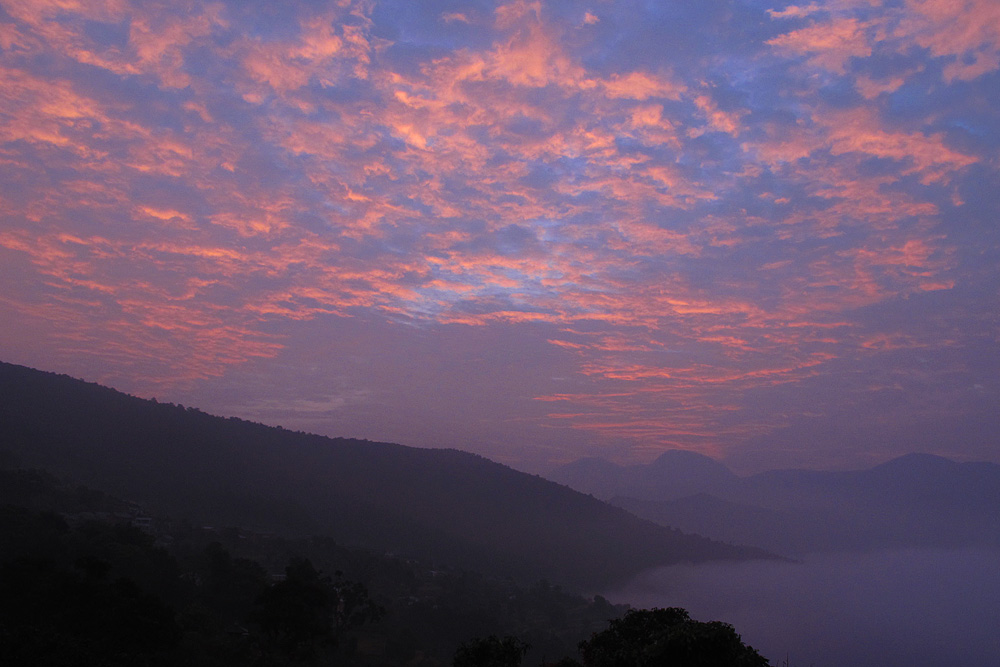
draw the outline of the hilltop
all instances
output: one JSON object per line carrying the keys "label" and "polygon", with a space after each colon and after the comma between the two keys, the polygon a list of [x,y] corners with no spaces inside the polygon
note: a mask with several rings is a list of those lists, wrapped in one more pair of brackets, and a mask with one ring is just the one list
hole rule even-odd
{"label": "hilltop", "polygon": [[394,444],[318,436],[204,413],[197,409],[136,398],[97,384],[0,362],[0,450],[21,465],[39,467],[148,506],[157,513],[196,524],[236,525],[288,535],[324,534],[344,544],[525,579],[545,578],[580,589],[595,590],[651,567],[682,562],[770,557],[764,550],[729,545],[663,527],[541,477],[525,474],[473,454],[449,449],[418,449]]}

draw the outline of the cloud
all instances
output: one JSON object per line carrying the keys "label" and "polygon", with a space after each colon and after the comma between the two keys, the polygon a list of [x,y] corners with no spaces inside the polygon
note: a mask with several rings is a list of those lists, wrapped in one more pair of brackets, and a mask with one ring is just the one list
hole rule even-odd
{"label": "cloud", "polygon": [[967,0],[958,5],[940,0],[911,0],[906,4],[909,11],[901,21],[894,35],[897,39],[914,42],[920,46],[929,49],[932,55],[947,60],[942,73],[944,80],[949,83],[956,80],[970,80],[1000,68],[1000,10],[995,3],[984,0]]}
{"label": "cloud", "polygon": [[821,23],[787,33],[771,39],[768,43],[778,49],[792,53],[808,55],[807,61],[810,65],[827,69],[837,74],[845,74],[847,62],[852,58],[870,56],[872,51],[866,31],[870,26],[853,18],[846,18],[831,22]]}
{"label": "cloud", "polygon": [[[566,459],[576,447],[629,460],[677,445],[728,456],[795,421],[786,403],[790,386],[830,415],[843,407],[824,383],[848,387],[844,394],[896,382],[855,382],[874,357],[915,349],[939,360],[981,331],[987,297],[948,307],[947,295],[992,281],[996,240],[962,230],[988,228],[992,208],[980,205],[997,168],[989,150],[998,142],[996,112],[988,103],[998,45],[992,3],[970,1],[960,16],[929,0],[892,5],[847,0],[779,8],[621,4],[586,7],[550,2],[411,6],[357,1],[329,4],[7,3],[0,24],[0,170],[0,249],[20,271],[3,305],[25,323],[4,328],[5,344],[38,365],[56,358],[65,370],[112,379],[137,392],[201,392],[219,405],[234,406],[247,367],[295,381],[282,367],[311,363],[291,342],[316,345],[315,322],[328,327],[330,338],[364,320],[373,341],[386,337],[434,358],[418,382],[471,382],[518,416],[482,408],[475,424],[454,425],[440,404],[438,422],[494,447],[513,420],[523,441],[541,442],[531,456]],[[440,331],[455,332],[451,345],[468,353],[495,331],[522,341],[549,375],[514,369],[504,386],[490,389],[495,366],[437,376],[429,368],[448,361],[419,340]],[[915,315],[899,328],[859,321],[865,310],[937,297],[960,325],[943,337]],[[388,372],[376,380],[353,374],[356,403],[385,417],[400,397]],[[263,393],[246,399],[264,412],[279,404]],[[317,421],[315,409],[282,413]],[[957,371],[979,381],[975,367]]]}

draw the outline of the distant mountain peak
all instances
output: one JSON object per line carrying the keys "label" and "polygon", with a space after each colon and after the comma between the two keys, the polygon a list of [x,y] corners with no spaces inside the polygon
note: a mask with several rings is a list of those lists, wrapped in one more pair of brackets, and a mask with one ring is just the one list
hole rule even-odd
{"label": "distant mountain peak", "polygon": [[616,496],[631,496],[648,500],[661,500],[681,497],[695,493],[712,490],[735,481],[739,478],[722,463],[710,457],[690,450],[673,449],[662,452],[652,463],[627,466],[619,466],[601,459],[581,459],[553,470],[550,474],[550,479],[606,500]]}
{"label": "distant mountain peak", "polygon": [[927,453],[914,452],[906,454],[890,460],[873,468],[873,470],[887,470],[896,469],[901,470],[905,469],[914,470],[934,470],[957,465],[955,461],[938,455]]}
{"label": "distant mountain peak", "polygon": [[0,361],[0,459],[47,470],[118,496],[132,498],[163,514],[203,522],[195,525],[249,526],[287,536],[328,535],[345,544],[533,580],[544,577],[595,590],[653,567],[681,562],[770,557],[762,551],[745,549],[671,531],[541,478],[521,473],[481,456],[453,449],[419,449],[395,444],[322,437],[244,421],[211,416],[196,409],[136,398],[101,386]]}

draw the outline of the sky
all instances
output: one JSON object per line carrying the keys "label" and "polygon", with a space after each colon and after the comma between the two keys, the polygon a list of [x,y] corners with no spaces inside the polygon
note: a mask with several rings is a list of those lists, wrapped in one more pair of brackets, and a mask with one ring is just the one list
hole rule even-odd
{"label": "sky", "polygon": [[191,2],[187,0],[0,0],[0,359],[109,385],[128,393],[320,434],[465,449],[532,472],[588,455],[637,464],[676,447],[714,456],[741,473],[778,467],[861,468],[916,450],[958,459],[1000,461],[1000,4],[993,0],[835,0],[796,5],[754,0],[489,2],[345,0]]}

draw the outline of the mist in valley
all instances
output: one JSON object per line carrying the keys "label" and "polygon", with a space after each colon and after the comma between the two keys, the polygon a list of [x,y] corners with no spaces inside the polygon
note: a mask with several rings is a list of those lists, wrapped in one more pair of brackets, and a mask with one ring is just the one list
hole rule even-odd
{"label": "mist in valley", "polygon": [[791,667],[895,667],[936,667],[942,665],[993,665],[1000,652],[1000,624],[995,613],[1000,595],[1000,579],[997,575],[1000,550],[985,548],[947,549],[914,548],[881,551],[815,554],[797,562],[760,561],[674,566],[647,571],[623,587],[607,592],[608,599],[617,603],[626,602],[636,607],[679,606],[688,609],[694,619],[724,621],[733,624],[744,640],[778,665],[788,658]]}

